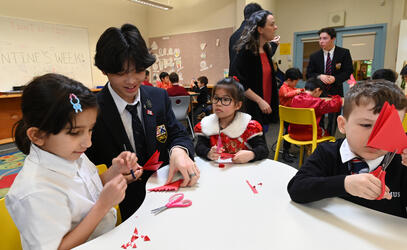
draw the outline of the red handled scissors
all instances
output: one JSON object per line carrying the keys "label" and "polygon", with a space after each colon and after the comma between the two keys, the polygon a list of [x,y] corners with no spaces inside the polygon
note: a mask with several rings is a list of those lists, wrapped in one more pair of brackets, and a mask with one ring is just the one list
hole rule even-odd
{"label": "red handled scissors", "polygon": [[184,194],[182,193],[178,193],[176,194],[175,194],[169,198],[169,202],[164,206],[151,210],[151,212],[155,215],[156,215],[165,210],[168,208],[179,207],[188,207],[192,205],[192,201],[190,200],[184,200]]}
{"label": "red handled scissors", "polygon": [[370,173],[371,174],[380,179],[381,183],[381,194],[375,199],[377,200],[381,200],[383,197],[385,192],[386,184],[385,186],[385,181],[386,169],[391,162],[395,155],[397,151],[398,150],[395,151],[390,153],[390,152],[385,155],[382,166],[377,167],[375,170]]}

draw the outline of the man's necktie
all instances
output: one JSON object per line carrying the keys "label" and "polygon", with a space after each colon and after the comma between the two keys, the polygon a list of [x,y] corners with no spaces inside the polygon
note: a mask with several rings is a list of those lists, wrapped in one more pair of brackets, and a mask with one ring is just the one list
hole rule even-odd
{"label": "man's necktie", "polygon": [[350,168],[351,174],[358,174],[365,173],[369,173],[369,167],[367,163],[359,158],[355,158],[351,160],[349,166],[350,164]]}
{"label": "man's necktie", "polygon": [[330,53],[328,51],[327,57],[325,70],[325,74],[328,75],[332,75],[332,62],[330,57]]}
{"label": "man's necktie", "polygon": [[141,102],[138,102],[134,105],[127,105],[126,108],[131,114],[132,116],[132,126],[134,142],[135,142],[136,152],[138,159],[139,164],[143,164],[145,163],[146,153],[146,141],[144,129],[138,116],[137,106]]}

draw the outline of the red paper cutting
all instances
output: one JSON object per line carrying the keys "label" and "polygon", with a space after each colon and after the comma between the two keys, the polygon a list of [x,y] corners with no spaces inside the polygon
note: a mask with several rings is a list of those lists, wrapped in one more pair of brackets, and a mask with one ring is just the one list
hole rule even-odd
{"label": "red paper cutting", "polygon": [[158,170],[158,169],[162,164],[164,162],[160,161],[159,160],[160,152],[157,150],[144,165],[143,168],[143,170],[154,171]]}
{"label": "red paper cutting", "polygon": [[10,188],[16,177],[18,173],[14,173],[16,174],[12,174],[4,176],[0,179],[0,188]]}
{"label": "red paper cutting", "polygon": [[397,150],[397,153],[401,153],[404,148],[407,148],[407,137],[405,133],[398,113],[396,109],[393,105],[389,106],[388,102],[385,102],[377,120],[373,128],[370,136],[368,140],[367,146],[378,149],[384,150],[389,152],[393,152]]}
{"label": "red paper cutting", "polygon": [[234,156],[234,154],[226,153],[221,153],[221,159],[227,159],[235,157]]}
{"label": "red paper cutting", "polygon": [[350,78],[347,82],[348,84],[352,86],[357,83],[352,73],[350,76]]}
{"label": "red paper cutting", "polygon": [[138,235],[138,232],[137,227],[135,227],[134,232],[135,235]]}
{"label": "red paper cutting", "polygon": [[219,164],[219,168],[224,168],[225,166],[225,164]]}
{"label": "red paper cutting", "polygon": [[150,239],[147,235],[144,237],[144,241],[150,241]]}
{"label": "red paper cutting", "polygon": [[137,248],[136,244],[134,243],[132,247],[133,248]]}
{"label": "red paper cutting", "polygon": [[255,187],[250,184],[248,180],[246,180],[247,183],[252,190],[254,194],[257,194],[258,192]]}
{"label": "red paper cutting", "polygon": [[131,242],[134,242],[137,238],[138,240],[138,236],[134,235],[133,235],[131,239]]}
{"label": "red paper cutting", "polygon": [[166,185],[149,189],[147,190],[152,192],[167,191],[176,191],[178,190],[180,186],[183,181],[183,179],[182,179],[175,181]]}

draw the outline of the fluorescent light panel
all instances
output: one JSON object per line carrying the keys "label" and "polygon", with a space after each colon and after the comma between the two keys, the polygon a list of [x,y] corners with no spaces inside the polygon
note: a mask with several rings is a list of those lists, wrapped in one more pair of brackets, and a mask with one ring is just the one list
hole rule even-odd
{"label": "fluorescent light panel", "polygon": [[158,8],[164,10],[169,10],[173,8],[172,6],[167,5],[157,2],[149,0],[130,0],[130,1],[141,4],[152,7]]}

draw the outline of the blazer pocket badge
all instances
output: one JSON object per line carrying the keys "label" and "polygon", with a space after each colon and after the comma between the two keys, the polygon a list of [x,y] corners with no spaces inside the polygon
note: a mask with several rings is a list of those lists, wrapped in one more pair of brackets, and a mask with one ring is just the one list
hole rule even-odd
{"label": "blazer pocket badge", "polygon": [[335,67],[338,71],[341,67],[341,63],[336,63]]}
{"label": "blazer pocket badge", "polygon": [[161,143],[165,143],[167,139],[167,132],[166,128],[164,124],[157,126],[156,129],[156,136],[157,140]]}

